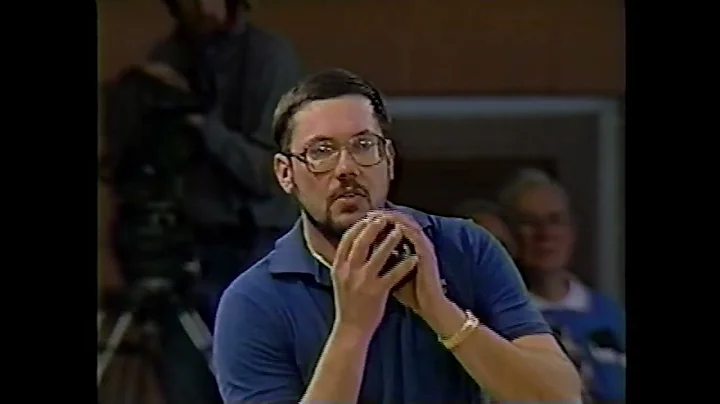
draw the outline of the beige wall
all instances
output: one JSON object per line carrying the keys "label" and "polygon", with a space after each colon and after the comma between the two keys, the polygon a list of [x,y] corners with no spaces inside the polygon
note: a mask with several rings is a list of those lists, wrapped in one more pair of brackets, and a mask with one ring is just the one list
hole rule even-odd
{"label": "beige wall", "polygon": [[[259,24],[283,35],[294,43],[303,59],[310,68],[337,66],[348,68],[370,78],[388,94],[579,94],[617,95],[623,93],[625,82],[624,2],[617,0],[514,0],[492,1],[468,0],[346,0],[338,1],[316,0],[293,1],[285,0],[254,0],[253,18]],[[153,42],[168,32],[171,23],[158,0],[99,0],[101,79],[114,74],[123,66],[140,61]]]}

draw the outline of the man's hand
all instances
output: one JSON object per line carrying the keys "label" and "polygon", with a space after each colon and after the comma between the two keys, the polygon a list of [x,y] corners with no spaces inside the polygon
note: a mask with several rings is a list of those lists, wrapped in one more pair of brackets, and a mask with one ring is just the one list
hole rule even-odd
{"label": "man's hand", "polygon": [[413,280],[395,292],[394,296],[401,302],[427,321],[431,319],[435,310],[447,300],[444,293],[439,274],[435,252],[432,243],[415,220],[402,213],[394,211],[386,211],[381,213],[381,217],[398,226],[403,234],[415,247],[417,259],[417,273]]}
{"label": "man's hand", "polygon": [[[141,68],[144,72],[162,81],[169,86],[187,91],[189,92],[190,90],[187,80],[182,75],[166,64],[158,62],[145,63]],[[204,125],[206,121],[205,117],[201,114],[190,114],[186,116],[186,121],[197,129],[201,129]]]}
{"label": "man's hand", "polygon": [[380,276],[380,272],[402,238],[402,233],[397,229],[393,230],[370,255],[371,247],[388,224],[386,220],[371,214],[351,227],[342,237],[335,255],[331,272],[335,305],[335,322],[316,367],[312,378],[300,403],[357,403],[366,362],[370,342],[382,318],[391,289],[395,285],[417,265],[417,257],[409,258],[398,264],[390,273]]}
{"label": "man's hand", "polygon": [[[574,369],[551,336],[545,334],[527,335],[508,341],[487,326],[480,326],[451,351],[475,382],[494,395],[501,402],[574,402],[580,396],[579,379]],[[417,273],[414,279],[394,293],[395,297],[402,303],[414,310],[439,337],[447,338],[459,331],[467,318],[464,312],[444,294],[433,245],[414,220],[398,212],[382,212],[381,217],[399,226],[403,234],[415,247],[418,259]],[[518,313],[508,314],[516,322]],[[510,285],[516,287],[516,293],[521,293],[519,285]],[[509,280],[517,281],[513,277],[507,276]],[[497,270],[507,270],[500,266]]]}
{"label": "man's hand", "polygon": [[204,125],[206,121],[205,117],[201,114],[190,114],[186,116],[186,118],[187,122],[193,126],[198,129],[201,129]]}
{"label": "man's hand", "polygon": [[380,323],[391,288],[417,265],[417,257],[412,257],[400,263],[391,272],[384,276],[380,276],[380,271],[402,238],[402,233],[399,228],[394,229],[373,252],[368,260],[368,256],[371,245],[388,223],[384,218],[371,216],[358,222],[346,232],[340,242],[333,262],[332,279],[334,288],[336,311],[335,330],[338,334],[351,335],[369,341]]}
{"label": "man's hand", "polygon": [[141,69],[146,73],[162,81],[168,85],[175,88],[184,90],[189,92],[190,88],[186,79],[179,73],[167,64],[159,62],[149,62],[141,66]]}

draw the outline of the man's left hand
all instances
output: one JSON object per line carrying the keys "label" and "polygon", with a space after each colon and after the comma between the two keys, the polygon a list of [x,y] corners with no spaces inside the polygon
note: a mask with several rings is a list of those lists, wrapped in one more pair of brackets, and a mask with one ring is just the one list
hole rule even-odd
{"label": "man's left hand", "polygon": [[404,236],[414,245],[418,259],[417,270],[415,278],[395,292],[394,296],[403,304],[411,309],[417,314],[426,320],[434,316],[435,309],[444,304],[447,300],[445,296],[439,273],[436,257],[433,245],[420,226],[415,220],[402,213],[394,211],[382,212],[382,216],[387,218],[390,223],[394,223],[401,228]]}
{"label": "man's left hand", "polygon": [[186,118],[187,122],[193,126],[198,129],[202,129],[204,126],[206,122],[206,117],[201,114],[191,114],[186,116]]}

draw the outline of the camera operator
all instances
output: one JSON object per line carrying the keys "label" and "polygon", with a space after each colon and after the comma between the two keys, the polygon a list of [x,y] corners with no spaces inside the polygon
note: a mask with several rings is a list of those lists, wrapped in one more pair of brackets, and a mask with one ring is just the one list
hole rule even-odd
{"label": "camera operator", "polygon": [[[192,96],[204,112],[195,112],[184,117],[184,121],[194,125],[213,164],[198,165],[187,175],[185,208],[191,225],[202,276],[200,287],[206,292],[208,307],[204,314],[206,323],[213,317],[215,301],[230,280],[272,248],[276,236],[287,230],[298,215],[292,200],[277,187],[269,160],[276,150],[269,128],[273,110],[280,96],[296,82],[301,73],[298,61],[290,45],[281,39],[252,25],[247,19],[248,3],[238,0],[163,0],[176,23],[170,36],[156,45],[141,70],[143,75],[156,79],[169,88]],[[192,344],[172,312],[160,324],[163,351],[159,370],[168,404],[219,402],[216,386],[202,356]],[[122,221],[117,212],[118,191],[104,184],[99,190],[99,224],[101,288],[117,290],[132,281],[123,279],[127,269],[110,244],[113,220]],[[134,101],[144,96],[137,91],[112,89],[125,84],[121,80],[106,91],[104,136],[108,136],[109,154],[118,157],[118,138],[138,129]]]}
{"label": "camera operator", "polygon": [[[284,40],[253,25],[248,19],[249,4],[242,0],[162,0],[177,23],[170,37],[155,46],[149,57],[152,62],[164,65],[188,80],[189,87],[205,103],[211,105],[211,112],[205,117],[194,116],[193,121],[202,131],[208,148],[253,197],[234,198],[234,209],[228,209],[225,190],[203,192],[192,200],[201,222],[198,231],[199,238],[207,240],[203,262],[204,272],[208,277],[213,304],[229,281],[235,277],[239,268],[248,266],[271,249],[276,238],[290,227],[298,215],[295,205],[277,186],[268,160],[277,150],[269,131],[273,110],[279,99],[302,75],[299,61],[291,46]],[[240,244],[247,244],[247,221],[254,226],[252,248],[240,251],[225,244],[237,238]]]}

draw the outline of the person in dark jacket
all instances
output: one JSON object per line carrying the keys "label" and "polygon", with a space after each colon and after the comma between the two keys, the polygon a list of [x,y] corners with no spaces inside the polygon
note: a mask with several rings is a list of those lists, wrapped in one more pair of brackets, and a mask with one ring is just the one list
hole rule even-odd
{"label": "person in dark jacket", "polygon": [[[200,130],[205,148],[234,182],[233,188],[217,178],[216,172],[200,170],[194,174],[188,194],[187,208],[195,229],[202,274],[201,288],[208,306],[203,314],[206,322],[212,323],[217,299],[230,281],[273,247],[275,239],[289,228],[299,215],[294,203],[277,185],[270,162],[277,149],[270,132],[273,111],[279,99],[302,75],[298,57],[287,41],[252,24],[247,18],[248,3],[238,0],[163,0],[176,23],[172,33],[153,47],[142,70],[168,85],[194,94],[206,106],[207,114],[187,116],[187,120]],[[163,356],[160,368],[167,402],[171,404],[209,404],[219,401],[216,387],[202,356],[192,345],[173,313],[169,313],[163,325]],[[114,126],[128,125],[113,117],[119,108],[110,100],[105,105],[106,135],[122,130]],[[119,268],[121,265],[105,265],[106,268]],[[115,215],[106,215],[106,221]]]}
{"label": "person in dark jacket", "polygon": [[[276,184],[269,159],[278,150],[269,131],[273,112],[282,94],[293,86],[303,75],[299,60],[291,45],[283,39],[252,24],[248,19],[248,2],[237,0],[164,0],[177,23],[171,35],[151,49],[149,60],[167,66],[188,80],[190,88],[202,99],[207,99],[212,105],[210,113],[205,117],[194,116],[194,123],[202,129],[206,146],[241,183],[251,197],[236,198],[229,204],[224,189],[205,189],[192,198],[197,221],[210,240],[243,237],[245,225],[237,220],[249,220],[256,229],[252,248],[242,252],[243,257],[233,258],[238,249],[218,248],[217,243],[210,243],[205,269],[217,267],[216,261],[225,257],[238,263],[232,266],[220,265],[230,270],[207,275],[212,277],[212,295],[218,297],[228,282],[234,278],[241,267],[247,267],[271,249],[276,238],[290,228],[298,216],[298,211],[293,201],[284,194]],[[226,6],[224,14],[222,7],[211,7],[216,3],[222,3]],[[238,219],[237,210],[247,213]]]}

